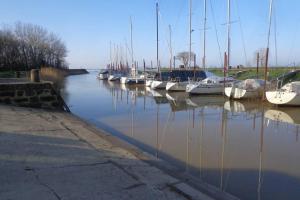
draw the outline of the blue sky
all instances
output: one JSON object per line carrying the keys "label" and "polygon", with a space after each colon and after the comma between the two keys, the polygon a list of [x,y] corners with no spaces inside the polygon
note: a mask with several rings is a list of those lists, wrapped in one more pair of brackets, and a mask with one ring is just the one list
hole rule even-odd
{"label": "blue sky", "polygon": [[[130,43],[129,17],[133,18],[134,57],[140,64],[144,57],[148,65],[156,59],[155,0],[25,0],[1,0],[0,24],[13,24],[18,21],[40,25],[60,36],[66,44],[69,51],[67,60],[72,68],[86,67],[91,68],[100,68],[110,62],[109,45],[111,40],[112,46],[122,46],[124,60],[126,44]],[[257,49],[265,47],[267,40],[268,8],[269,0],[232,0],[232,41],[231,60],[233,65],[250,63],[254,64],[254,53]],[[274,20],[276,21],[277,51],[278,65],[287,65],[293,63],[299,64],[299,58],[300,34],[299,35],[300,16],[299,12],[300,0],[274,0],[274,13],[270,44],[270,62],[272,66],[276,63],[275,48],[275,35]],[[168,38],[168,25],[171,25],[173,33],[172,43],[174,54],[188,50],[188,18],[189,0],[159,0],[160,14],[160,39],[159,46],[161,63],[166,66],[170,55],[167,42]],[[226,8],[227,0],[207,0],[208,4],[207,27],[207,66],[221,65],[216,34],[217,29],[220,48],[222,54],[226,49],[226,26],[221,24],[226,23]],[[192,28],[196,31],[192,32],[192,49],[197,55],[198,64],[203,53],[202,46],[203,28],[203,0],[193,0]],[[244,40],[241,39],[243,31]],[[244,51],[244,46],[246,50],[246,57]]]}

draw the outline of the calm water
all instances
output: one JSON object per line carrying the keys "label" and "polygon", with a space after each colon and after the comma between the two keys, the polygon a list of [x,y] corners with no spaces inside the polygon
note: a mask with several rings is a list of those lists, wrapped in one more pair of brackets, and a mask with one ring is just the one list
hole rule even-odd
{"label": "calm water", "polygon": [[300,121],[300,108],[278,108],[258,102],[240,101],[229,101],[221,96],[196,96],[190,97],[183,93],[167,93],[163,91],[156,92],[140,87],[127,87],[113,83],[96,79],[96,71],[87,75],[73,76],[67,78],[64,93],[65,98],[73,113],[102,128],[124,139],[148,152],[177,166],[180,171],[198,180],[203,181],[242,199],[270,199],[274,200],[291,199],[300,199],[300,142],[298,137]]}

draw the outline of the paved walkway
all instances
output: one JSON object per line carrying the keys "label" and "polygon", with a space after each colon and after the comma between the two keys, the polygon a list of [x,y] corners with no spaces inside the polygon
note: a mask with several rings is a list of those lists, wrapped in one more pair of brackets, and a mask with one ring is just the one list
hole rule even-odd
{"label": "paved walkway", "polygon": [[0,105],[0,200],[19,199],[26,200],[41,199],[52,200],[63,199],[68,200],[85,199],[89,200],[96,199],[195,199],[211,200],[212,199],[178,180],[166,174],[160,170],[140,160],[127,150],[111,140],[112,136],[88,127],[85,123],[70,114],[59,112],[52,112],[27,108],[20,108]]}

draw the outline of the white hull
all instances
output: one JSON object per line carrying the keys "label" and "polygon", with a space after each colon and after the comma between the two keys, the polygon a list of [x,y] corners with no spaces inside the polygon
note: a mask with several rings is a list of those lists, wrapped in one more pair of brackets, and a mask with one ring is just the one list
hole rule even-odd
{"label": "white hull", "polygon": [[261,89],[251,90],[242,89],[238,88],[234,88],[234,92],[232,97],[235,99],[248,99],[261,98],[263,94],[263,91]]}
{"label": "white hull", "polygon": [[266,97],[269,102],[273,104],[280,105],[284,105],[299,106],[300,104],[300,94],[295,93],[297,92],[281,91],[269,91],[267,92],[266,93]]}
{"label": "white hull", "polygon": [[109,75],[108,80],[111,81],[115,81],[120,80],[121,77],[118,75]]}
{"label": "white hull", "polygon": [[126,84],[127,78],[128,77],[121,77],[120,82],[122,84]]}
{"label": "white hull", "polygon": [[163,81],[158,81],[154,80],[151,84],[151,89],[166,89],[166,86],[167,82]]}
{"label": "white hull", "polygon": [[167,82],[166,86],[166,90],[169,91],[186,91],[186,87],[188,84],[188,82]]}
{"label": "white hull", "polygon": [[235,90],[234,86],[230,87],[225,87],[225,88],[224,92],[226,96],[230,98],[233,97],[234,93],[234,88]]}
{"label": "white hull", "polygon": [[195,84],[188,84],[186,88],[186,92],[190,93],[191,94],[222,94],[224,89],[224,85],[222,84],[205,84],[197,83]]}
{"label": "white hull", "polygon": [[101,80],[105,80],[108,79],[108,74],[98,74],[97,78]]}
{"label": "white hull", "polygon": [[151,85],[153,81],[154,80],[146,80],[146,84],[145,82],[146,87],[151,87]]}

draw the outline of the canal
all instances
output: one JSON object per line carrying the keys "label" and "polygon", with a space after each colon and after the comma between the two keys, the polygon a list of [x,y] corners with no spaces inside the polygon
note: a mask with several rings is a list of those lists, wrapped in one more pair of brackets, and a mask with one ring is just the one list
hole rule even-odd
{"label": "canal", "polygon": [[300,199],[300,143],[299,138],[300,108],[279,108],[259,102],[249,101],[231,101],[221,96],[188,96],[184,93],[167,93],[163,91],[154,91],[140,87],[128,87],[115,83],[96,79],[96,72],[85,75],[66,77],[63,95],[72,112],[89,122],[133,144],[157,157],[170,163],[177,168],[179,173],[214,186],[241,199],[251,200],[258,199],[268,200],[295,199]]}

